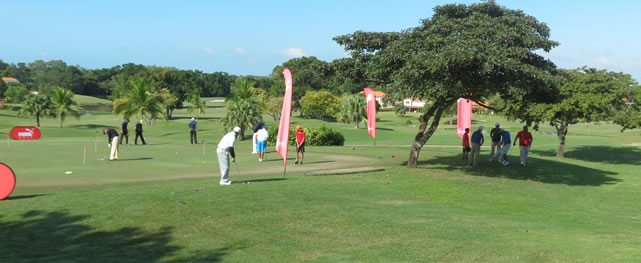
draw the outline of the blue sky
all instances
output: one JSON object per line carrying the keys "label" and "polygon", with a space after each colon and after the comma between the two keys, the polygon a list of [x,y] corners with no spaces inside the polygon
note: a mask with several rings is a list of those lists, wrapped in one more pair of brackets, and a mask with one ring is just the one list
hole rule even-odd
{"label": "blue sky", "polygon": [[[374,31],[396,31],[417,26],[420,19],[430,17],[434,6],[449,3],[471,3],[477,1],[438,1],[434,0],[378,1],[374,0],[272,1],[249,1],[245,0],[225,1],[137,1],[133,0],[93,1],[52,1],[11,0],[2,2],[3,36],[0,40],[0,59],[11,63],[58,59],[87,68],[109,67],[130,62],[148,65],[169,66],[185,69],[198,69],[206,72],[223,71],[240,75],[267,75],[276,66],[291,58],[299,56],[315,56],[327,62],[345,55],[343,49],[331,40],[334,36],[351,33],[357,30]],[[641,81],[641,17],[638,13],[641,8],[641,1],[625,0],[598,1],[560,0],[550,1],[498,0],[499,4],[515,9],[521,9],[549,25],[552,39],[562,43],[547,56],[562,68],[574,68],[584,65],[629,73]]]}

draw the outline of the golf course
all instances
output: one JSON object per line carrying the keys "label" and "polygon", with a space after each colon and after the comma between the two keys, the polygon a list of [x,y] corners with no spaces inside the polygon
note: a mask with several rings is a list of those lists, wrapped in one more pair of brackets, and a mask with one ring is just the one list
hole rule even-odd
{"label": "golf course", "polygon": [[[468,168],[461,158],[460,140],[445,116],[438,131],[423,149],[417,169],[405,168],[410,143],[416,131],[414,113],[399,118],[391,112],[380,112],[376,146],[367,134],[366,127],[294,117],[291,124],[317,128],[322,124],[338,129],[345,137],[345,146],[308,147],[304,165],[292,165],[295,154],[291,148],[286,176],[283,172],[283,162],[269,144],[265,162],[259,162],[251,152],[251,140],[237,141],[237,161],[230,171],[231,186],[221,187],[215,148],[224,131],[220,121],[225,105],[221,98],[207,98],[206,112],[199,120],[199,138],[204,144],[190,144],[187,124],[191,116],[184,110],[175,110],[173,119],[144,127],[148,145],[131,145],[120,147],[120,161],[107,161],[108,149],[103,127],[119,127],[121,118],[108,111],[87,111],[78,119],[68,119],[62,129],[56,119],[42,119],[41,124],[42,139],[33,141],[6,141],[0,145],[0,160],[13,168],[17,178],[16,189],[8,199],[0,202],[0,262],[274,262],[311,261],[332,262],[475,261],[498,262],[638,262],[641,258],[641,217],[641,179],[639,175],[641,137],[638,130],[620,132],[619,127],[606,123],[573,125],[568,137],[565,159],[554,157],[558,141],[551,126],[543,125],[535,132],[529,166],[518,166],[518,150],[510,153],[512,164],[505,166],[489,161],[489,147],[483,146],[478,167]],[[9,109],[0,110],[0,133],[7,134],[13,126],[34,125],[34,119],[19,117]],[[474,115],[473,127],[501,122],[502,127],[513,132],[519,131],[522,124],[490,115]],[[84,107],[101,104],[101,100],[85,99],[79,103]]]}

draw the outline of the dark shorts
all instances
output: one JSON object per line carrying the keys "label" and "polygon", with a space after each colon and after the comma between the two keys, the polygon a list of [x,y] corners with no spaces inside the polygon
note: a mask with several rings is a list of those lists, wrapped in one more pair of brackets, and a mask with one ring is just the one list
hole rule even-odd
{"label": "dark shorts", "polygon": [[468,147],[463,147],[463,153],[469,153],[471,151],[471,147],[467,146]]}
{"label": "dark shorts", "polygon": [[298,153],[304,153],[305,151],[305,145],[304,143],[299,146],[297,146],[296,151]]}

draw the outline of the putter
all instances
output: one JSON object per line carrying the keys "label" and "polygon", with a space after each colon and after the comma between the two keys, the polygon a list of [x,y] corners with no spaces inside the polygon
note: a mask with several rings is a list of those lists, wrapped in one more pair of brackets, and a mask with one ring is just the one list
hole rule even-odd
{"label": "putter", "polygon": [[238,166],[234,161],[234,165],[235,167],[237,172],[237,176],[240,177],[240,174]]}

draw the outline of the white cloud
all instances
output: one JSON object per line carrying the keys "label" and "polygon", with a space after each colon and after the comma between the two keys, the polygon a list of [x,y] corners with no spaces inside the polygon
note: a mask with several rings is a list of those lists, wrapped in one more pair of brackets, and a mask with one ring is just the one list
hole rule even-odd
{"label": "white cloud", "polygon": [[236,54],[243,55],[247,52],[246,51],[244,48],[236,47],[238,48],[234,48],[234,51]]}
{"label": "white cloud", "polygon": [[616,64],[613,60],[612,58],[605,56],[601,55],[603,56],[599,56],[597,59],[598,64],[604,66],[611,66]]}
{"label": "white cloud", "polygon": [[204,47],[202,50],[209,55],[213,55],[214,54],[214,50],[212,48],[208,47]]}
{"label": "white cloud", "polygon": [[278,51],[279,54],[288,58],[294,58],[306,56],[302,48],[289,48],[287,49]]}

